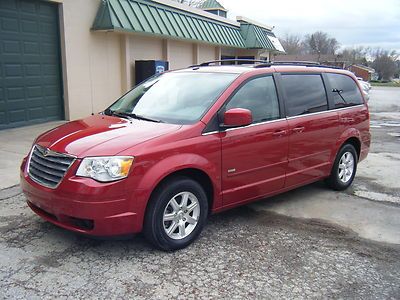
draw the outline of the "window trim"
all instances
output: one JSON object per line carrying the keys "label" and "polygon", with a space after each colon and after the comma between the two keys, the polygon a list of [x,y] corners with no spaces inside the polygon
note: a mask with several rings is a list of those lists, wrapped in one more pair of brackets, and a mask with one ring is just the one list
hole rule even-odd
{"label": "window trim", "polygon": [[[280,83],[281,90],[283,97],[284,101],[284,109],[285,115],[284,113],[285,118],[289,119],[290,118],[300,116],[307,116],[311,114],[313,114],[330,111],[330,103],[327,91],[327,86],[323,76],[324,72],[301,72],[297,71],[295,72],[282,72],[278,73],[277,72]],[[319,75],[321,79],[324,89],[326,102],[327,104],[327,109],[322,111],[309,113],[293,116],[288,116],[287,101],[288,97],[287,96],[286,91],[283,85],[283,80],[282,75]]]}
{"label": "window trim", "polygon": [[[220,108],[217,113],[218,124],[220,131],[228,131],[228,129],[234,129],[247,127],[252,125],[256,125],[261,123],[265,123],[281,119],[285,117],[282,112],[281,100],[275,78],[274,73],[265,73],[263,74],[259,74],[248,78],[243,81],[229,96]],[[275,87],[276,95],[278,103],[279,114],[279,118],[278,119],[263,121],[255,123],[254,123],[244,126],[233,128],[224,128],[220,126],[222,117],[223,117],[223,113],[226,111],[226,107],[228,104],[241,88],[249,82],[256,79],[262,78],[266,78],[267,77],[272,77],[273,82]]]}
{"label": "window trim", "polygon": [[256,123],[244,126],[232,128],[228,128],[224,130],[220,130],[206,131],[203,132],[202,135],[203,136],[214,134],[222,132],[229,131],[246,128],[248,127],[252,127],[260,125],[264,125],[268,123],[271,123],[286,120],[294,119],[298,118],[307,117],[311,115],[316,115],[320,114],[329,113],[333,111],[338,111],[352,109],[359,107],[364,107],[366,103],[362,104],[359,104],[346,107],[331,109],[333,110],[328,110],[317,112],[306,114],[296,116],[279,118],[280,119],[271,120],[258,123]]}

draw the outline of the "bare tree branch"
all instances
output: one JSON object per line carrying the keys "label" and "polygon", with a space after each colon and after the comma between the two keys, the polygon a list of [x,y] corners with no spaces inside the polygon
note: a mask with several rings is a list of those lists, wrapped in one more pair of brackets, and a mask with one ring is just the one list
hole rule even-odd
{"label": "bare tree branch", "polygon": [[304,52],[304,49],[302,43],[302,38],[300,35],[294,34],[290,34],[286,33],[285,36],[280,38],[281,43],[287,54],[291,55],[300,54]]}
{"label": "bare tree branch", "polygon": [[372,50],[371,53],[372,57],[374,57],[374,62],[373,60],[372,66],[378,74],[378,80],[391,80],[398,69],[396,61],[398,60],[399,54],[394,50],[390,51],[379,48]]}
{"label": "bare tree branch", "polygon": [[328,37],[330,36],[326,33],[321,31],[316,31],[315,33],[306,35],[303,44],[306,51],[311,54],[335,54],[335,53],[340,47],[340,45],[338,41],[334,38]]}

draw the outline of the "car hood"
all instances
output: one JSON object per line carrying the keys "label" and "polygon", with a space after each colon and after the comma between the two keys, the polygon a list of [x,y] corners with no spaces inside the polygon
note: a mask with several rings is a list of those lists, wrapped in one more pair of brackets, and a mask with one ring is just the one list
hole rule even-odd
{"label": "car hood", "polygon": [[74,155],[78,157],[115,155],[122,151],[149,140],[179,129],[181,125],[158,123],[141,120],[128,120],[112,116],[100,115],[96,115],[83,119],[66,123],[39,136],[35,142],[54,151]]}

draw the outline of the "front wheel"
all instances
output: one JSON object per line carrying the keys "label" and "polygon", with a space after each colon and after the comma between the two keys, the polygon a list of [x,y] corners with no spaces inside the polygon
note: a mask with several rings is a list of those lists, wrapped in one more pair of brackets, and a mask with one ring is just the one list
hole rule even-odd
{"label": "front wheel", "polygon": [[208,202],[207,197],[201,185],[195,181],[185,177],[177,177],[166,181],[160,185],[152,196],[146,212],[144,228],[144,235],[149,241],[162,250],[176,250],[186,247],[196,239],[200,233],[207,219],[208,207]]}
{"label": "front wheel", "polygon": [[357,168],[357,164],[358,158],[357,153],[353,145],[347,144],[341,148],[336,157],[330,176],[327,180],[328,185],[335,190],[344,190],[348,188],[351,184],[355,176]]}

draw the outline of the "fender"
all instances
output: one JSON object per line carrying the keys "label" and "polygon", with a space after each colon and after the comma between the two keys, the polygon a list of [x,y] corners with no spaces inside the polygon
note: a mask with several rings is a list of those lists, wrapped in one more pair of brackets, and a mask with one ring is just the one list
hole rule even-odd
{"label": "fender", "polygon": [[156,163],[146,170],[144,175],[139,182],[136,189],[142,191],[141,196],[141,206],[144,211],[150,198],[151,194],[161,181],[168,176],[178,171],[190,168],[202,171],[210,177],[213,188],[213,207],[220,206],[222,205],[221,190],[220,192],[221,183],[220,164],[211,163],[208,159],[197,154],[189,153],[183,153],[170,156]]}
{"label": "fender", "polygon": [[335,151],[332,152],[330,160],[331,164],[332,165],[334,161],[339,150],[345,141],[349,139],[349,138],[353,138],[353,137],[358,139],[361,145],[361,135],[359,131],[355,128],[349,128],[345,130],[337,140],[335,146]]}

